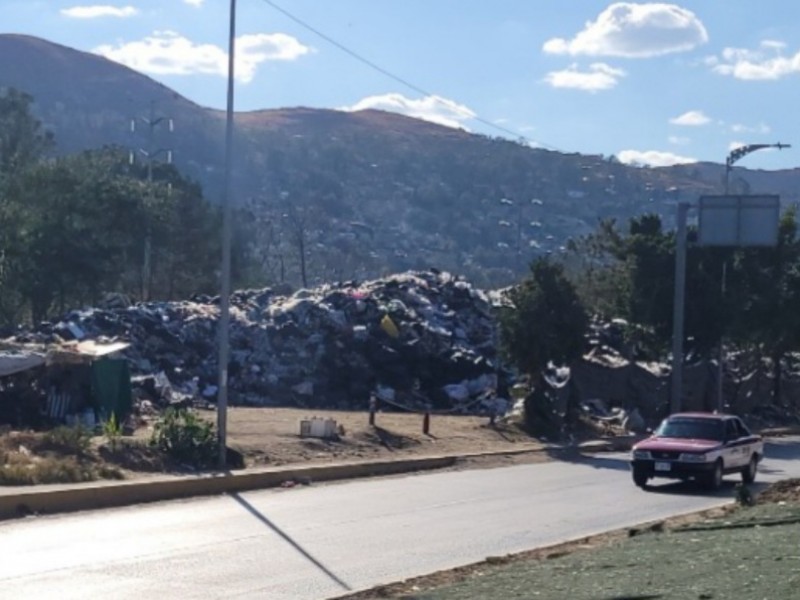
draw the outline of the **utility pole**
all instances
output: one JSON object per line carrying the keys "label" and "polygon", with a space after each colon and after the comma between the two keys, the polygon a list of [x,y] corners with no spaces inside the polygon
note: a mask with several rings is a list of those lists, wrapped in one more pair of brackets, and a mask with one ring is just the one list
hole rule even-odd
{"label": "utility pole", "polygon": [[219,468],[224,471],[227,466],[227,415],[228,393],[228,367],[230,352],[229,344],[231,279],[231,248],[232,192],[231,188],[233,155],[234,101],[235,34],[236,30],[236,0],[231,0],[230,5],[227,98],[225,147],[225,180],[223,206],[221,285],[219,329],[218,330],[219,352],[218,360],[219,366],[219,378],[217,412],[217,424],[219,448]]}
{"label": "utility pole", "polygon": [[[130,125],[131,133],[136,133],[137,121],[142,122],[147,128],[147,143],[146,148],[139,148],[137,152],[145,158],[147,166],[147,192],[148,200],[145,204],[145,208],[152,203],[154,198],[153,177],[153,162],[160,154],[165,154],[167,163],[172,164],[172,150],[167,148],[155,148],[155,129],[162,123],[167,124],[169,133],[174,132],[174,123],[172,119],[164,116],[156,117],[155,110],[155,101],[150,101],[149,116],[132,119]],[[151,262],[151,226],[145,209],[144,213],[146,221],[142,272],[141,295],[142,301],[150,300],[151,276],[152,267]],[[135,160],[135,154],[131,152],[130,157],[131,165]]]}

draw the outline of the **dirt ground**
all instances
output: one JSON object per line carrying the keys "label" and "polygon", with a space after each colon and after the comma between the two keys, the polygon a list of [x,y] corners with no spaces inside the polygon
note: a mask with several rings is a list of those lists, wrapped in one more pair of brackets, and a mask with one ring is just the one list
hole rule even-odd
{"label": "dirt ground", "polygon": [[[514,452],[527,449],[535,450],[543,447],[541,442],[529,436],[516,425],[499,423],[494,427],[489,426],[487,417],[440,415],[431,415],[428,434],[423,433],[423,416],[409,413],[377,413],[374,427],[369,424],[368,412],[323,411],[282,408],[247,408],[233,407],[228,412],[228,445],[244,453],[248,466],[333,462],[404,457],[491,452]],[[334,419],[337,425],[337,437],[330,440],[300,437],[300,420],[315,418]],[[210,419],[215,419],[215,413],[203,413]]]}
{"label": "dirt ground", "polygon": [[[231,407],[228,411],[228,446],[242,454],[245,467],[255,467],[342,462],[457,454],[500,453],[491,457],[463,459],[454,468],[478,468],[548,460],[549,456],[541,451],[543,443],[529,436],[513,423],[498,423],[491,427],[486,417],[444,415],[431,415],[427,434],[423,432],[423,416],[409,413],[378,413],[373,427],[366,412],[318,411],[283,408],[253,408]],[[184,472],[192,468],[171,461],[148,444],[157,415],[142,417],[133,435],[112,441],[103,434],[63,427],[44,432],[0,430],[0,485],[21,485],[91,481],[99,479],[132,479],[162,473]],[[336,435],[329,440],[300,436],[300,421],[315,418],[335,420]],[[212,410],[197,410],[198,415],[215,425],[217,413]]]}

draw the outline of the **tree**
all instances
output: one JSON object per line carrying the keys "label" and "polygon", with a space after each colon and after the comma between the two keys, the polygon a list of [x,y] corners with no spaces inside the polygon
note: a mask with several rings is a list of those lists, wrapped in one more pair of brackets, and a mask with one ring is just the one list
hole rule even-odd
{"label": "tree", "polygon": [[[675,255],[675,233],[664,231],[660,215],[646,214],[630,219],[627,233],[620,232],[613,220],[602,221],[596,233],[577,241],[572,247],[572,254],[577,256],[579,288],[582,297],[595,312],[608,318],[620,317],[637,326],[637,345],[640,355],[632,358],[658,360],[664,357],[670,346],[672,337]],[[693,247],[689,249],[686,276],[685,332],[690,343],[686,350],[707,357],[718,344],[723,325],[728,322],[733,303],[730,297],[720,295],[722,263],[730,253],[728,249]]]}
{"label": "tree", "polygon": [[14,324],[20,319],[25,303],[19,288],[19,280],[25,273],[26,251],[24,247],[25,225],[24,205],[20,200],[19,196],[26,173],[40,161],[54,145],[52,135],[48,132],[43,131],[41,124],[31,113],[32,97],[12,88],[0,94],[0,324]]}
{"label": "tree", "polygon": [[566,277],[563,266],[546,258],[539,258],[530,265],[530,276],[508,294],[514,308],[506,309],[501,315],[501,338],[504,351],[520,371],[533,375],[544,370],[550,362],[557,364],[567,364],[580,356],[584,347],[585,334],[588,326],[588,316],[572,284]]}
{"label": "tree", "polygon": [[773,372],[773,401],[780,402],[782,393],[782,363],[788,352],[800,348],[800,312],[796,309],[800,304],[800,243],[796,219],[797,207],[791,207],[783,214],[779,223],[778,244],[773,248],[754,248],[738,251],[733,264],[730,295],[736,310],[730,314],[731,334],[739,344],[752,348],[760,355],[769,356]]}
{"label": "tree", "polygon": [[544,378],[544,371],[550,363],[565,365],[580,357],[583,351],[588,323],[588,316],[573,286],[567,278],[562,266],[545,258],[539,258],[530,265],[530,276],[510,292],[509,297],[512,307],[503,309],[500,315],[501,346],[504,353],[521,372],[531,375],[534,382],[534,391],[526,398],[525,407],[526,420],[529,428],[539,426],[537,415],[547,414],[543,407],[546,401],[546,386]]}

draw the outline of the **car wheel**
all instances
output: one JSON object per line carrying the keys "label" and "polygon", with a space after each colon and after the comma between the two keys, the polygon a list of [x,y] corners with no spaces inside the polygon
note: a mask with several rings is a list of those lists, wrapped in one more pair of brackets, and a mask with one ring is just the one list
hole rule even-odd
{"label": "car wheel", "polygon": [[641,488],[646,489],[649,478],[646,473],[639,470],[634,469],[633,474],[633,480],[636,486]]}
{"label": "car wheel", "polygon": [[751,484],[755,480],[757,471],[758,458],[756,454],[752,455],[748,464],[742,471],[741,474],[743,483],[747,484]]}
{"label": "car wheel", "polygon": [[712,471],[707,475],[706,483],[706,487],[711,490],[716,490],[720,488],[722,484],[723,476],[723,464],[721,460],[717,460]]}

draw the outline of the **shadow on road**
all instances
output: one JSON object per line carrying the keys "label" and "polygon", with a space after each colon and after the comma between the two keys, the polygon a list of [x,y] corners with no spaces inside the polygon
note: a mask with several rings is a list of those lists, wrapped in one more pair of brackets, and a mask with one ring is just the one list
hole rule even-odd
{"label": "shadow on road", "polygon": [[599,469],[608,469],[628,471],[630,467],[627,460],[617,457],[605,457],[585,454],[576,449],[570,448],[551,448],[546,451],[551,458],[558,461],[572,463],[587,465]]}
{"label": "shadow on road", "polygon": [[797,437],[791,438],[778,438],[764,441],[764,452],[766,457],[770,459],[783,460],[794,460],[800,458],[800,444],[798,444]]}
{"label": "shadow on road", "polygon": [[[712,498],[729,499],[735,497],[736,485],[740,482],[734,478],[724,479],[722,486],[717,490],[710,490],[705,488],[697,482],[689,481],[651,480],[645,491],[649,493],[665,494],[670,495],[693,496]],[[768,487],[768,484],[762,483],[754,483],[748,486],[753,493],[758,494]]]}
{"label": "shadow on road", "polygon": [[352,588],[333,573],[323,564],[308,552],[299,544],[247,501],[238,493],[228,494],[252,515],[268,527],[288,543],[304,557],[321,571],[329,578],[346,591],[352,591]]}
{"label": "shadow on road", "polygon": [[664,598],[662,594],[649,594],[645,595],[628,595],[608,597],[602,600],[655,600],[660,598]]}
{"label": "shadow on road", "polygon": [[602,600],[655,600],[660,598],[664,598],[662,594],[648,594],[646,595],[626,595],[609,597]]}

